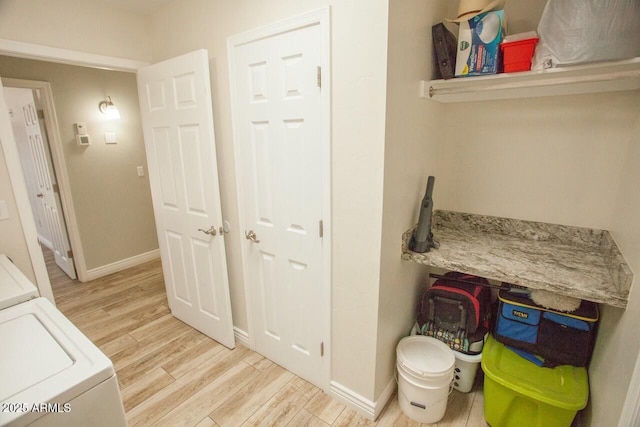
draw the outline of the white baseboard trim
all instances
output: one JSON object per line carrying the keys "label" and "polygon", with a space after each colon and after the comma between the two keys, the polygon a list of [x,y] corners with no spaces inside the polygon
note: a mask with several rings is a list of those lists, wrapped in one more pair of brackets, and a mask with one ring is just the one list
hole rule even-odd
{"label": "white baseboard trim", "polygon": [[383,391],[375,403],[375,418],[377,419],[387,406],[394,394],[397,388],[397,383],[395,379],[396,378],[392,378]]}
{"label": "white baseboard trim", "polygon": [[329,394],[333,397],[345,404],[374,422],[377,419],[387,405],[396,388],[396,383],[393,378],[383,391],[379,398],[374,402],[363,397],[344,386],[332,380],[330,384]]}
{"label": "white baseboard trim", "polygon": [[38,235],[38,241],[49,250],[53,251],[53,246],[51,241],[40,235]]}
{"label": "white baseboard trim", "polygon": [[158,258],[160,257],[159,249],[144,253],[106,265],[92,269],[87,271],[87,281],[93,280],[133,267]]}
{"label": "white baseboard trim", "polygon": [[250,348],[249,338],[249,334],[245,331],[234,326],[234,335],[236,340],[242,345],[248,348]]}

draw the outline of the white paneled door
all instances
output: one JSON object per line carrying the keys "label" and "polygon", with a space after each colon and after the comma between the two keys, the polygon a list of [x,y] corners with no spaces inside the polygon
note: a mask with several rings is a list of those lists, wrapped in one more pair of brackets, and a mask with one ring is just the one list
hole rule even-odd
{"label": "white paneled door", "polygon": [[329,309],[325,303],[323,273],[323,166],[321,82],[321,25],[311,25],[291,31],[286,31],[250,42],[230,47],[234,114],[234,133],[241,188],[241,204],[245,237],[244,262],[252,319],[252,332],[256,351],[313,383],[323,387],[323,357],[325,326],[323,322]]}
{"label": "white paneled door", "polygon": [[30,198],[36,203],[41,205],[36,207],[38,212],[42,212],[48,229],[49,242],[55,257],[56,264],[72,279],[76,279],[76,273],[70,247],[66,225],[63,218],[61,204],[54,188],[55,180],[52,167],[50,167],[49,149],[45,144],[31,90],[27,89],[19,89],[28,92],[30,100],[20,105],[20,112],[14,111],[14,114],[19,114],[23,119],[26,132],[26,140],[16,142],[19,144],[26,143],[29,150],[18,150],[22,153],[28,153],[29,160],[33,168],[27,169],[32,176],[27,179],[33,184],[28,186],[31,191],[35,191],[35,198]]}
{"label": "white paneled door", "polygon": [[151,188],[164,276],[170,308],[174,316],[231,349],[235,346],[222,224],[207,51],[200,50],[138,70],[138,87]]}

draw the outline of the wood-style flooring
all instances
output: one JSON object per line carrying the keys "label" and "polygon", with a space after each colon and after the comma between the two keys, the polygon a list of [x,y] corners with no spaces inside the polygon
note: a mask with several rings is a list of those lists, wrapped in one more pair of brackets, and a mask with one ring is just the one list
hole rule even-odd
{"label": "wood-style flooring", "polygon": [[[378,420],[374,423],[327,395],[323,391],[242,345],[231,351],[171,316],[167,303],[160,260],[154,261],[86,283],[70,280],[55,264],[52,253],[44,249],[57,307],[114,362],[128,422],[130,426],[297,426],[421,426],[401,413],[395,394]],[[449,399],[445,416],[436,426],[486,426],[483,415],[483,397],[479,380],[473,392],[464,394],[454,390]]]}

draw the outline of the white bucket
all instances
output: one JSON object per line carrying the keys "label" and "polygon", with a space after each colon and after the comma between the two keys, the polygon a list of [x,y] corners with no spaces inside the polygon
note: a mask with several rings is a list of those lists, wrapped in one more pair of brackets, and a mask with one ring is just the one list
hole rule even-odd
{"label": "white bucket", "polygon": [[418,336],[410,336],[402,339],[397,346],[398,394],[399,405],[404,414],[413,420],[423,423],[435,423],[442,419],[445,413],[455,362],[454,353],[447,345],[432,337]]}

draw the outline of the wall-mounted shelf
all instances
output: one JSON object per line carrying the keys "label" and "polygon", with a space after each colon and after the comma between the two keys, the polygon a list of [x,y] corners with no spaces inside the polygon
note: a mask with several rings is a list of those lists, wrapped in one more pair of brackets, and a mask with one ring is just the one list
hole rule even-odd
{"label": "wall-mounted shelf", "polygon": [[426,253],[417,253],[410,250],[407,245],[414,229],[404,232],[402,244],[402,259],[441,269],[466,273],[534,289],[543,289],[559,294],[622,308],[626,307],[633,274],[618,247],[608,231],[447,211],[435,210],[433,216],[432,231],[435,240],[439,242],[439,248]]}
{"label": "wall-mounted shelf", "polygon": [[640,89],[640,57],[627,60],[612,62],[587,64],[539,71],[532,71],[450,79],[444,80],[421,81],[420,90],[421,97],[444,103],[537,97],[635,90]]}

